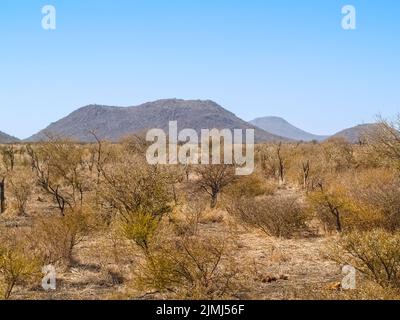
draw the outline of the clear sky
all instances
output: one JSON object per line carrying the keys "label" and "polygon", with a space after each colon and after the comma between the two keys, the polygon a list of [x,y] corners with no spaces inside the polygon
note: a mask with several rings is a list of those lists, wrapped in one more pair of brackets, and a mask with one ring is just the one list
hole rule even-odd
{"label": "clear sky", "polygon": [[[317,134],[330,134],[347,127],[374,120],[377,114],[392,116],[400,111],[400,1],[394,0],[210,0],[0,0],[0,130],[24,139],[77,108],[91,103],[128,106],[163,98],[212,99],[246,120],[269,115],[282,116],[295,125]],[[341,27],[341,7],[347,4],[354,5],[357,11],[357,29],[344,31]],[[41,24],[43,5],[54,5],[57,10],[57,30],[43,31]]]}

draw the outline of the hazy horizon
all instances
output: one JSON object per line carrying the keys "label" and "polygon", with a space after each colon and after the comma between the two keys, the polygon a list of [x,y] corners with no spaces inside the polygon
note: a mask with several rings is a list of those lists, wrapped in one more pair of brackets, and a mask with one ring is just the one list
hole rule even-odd
{"label": "hazy horizon", "polygon": [[[388,118],[400,111],[400,65],[399,22],[400,3],[391,1],[322,1],[309,0],[299,3],[287,0],[255,1],[249,2],[231,0],[191,2],[181,0],[153,1],[65,1],[55,0],[46,2],[35,0],[27,2],[3,0],[0,9],[0,89],[1,131],[25,139],[80,107],[91,104],[100,104],[116,106],[134,106],[150,101],[168,98],[212,100],[246,121],[265,116],[279,116],[303,130],[316,134],[328,135],[359,124],[373,122],[378,114]],[[352,4],[357,10],[357,30],[344,30],[341,26],[341,7],[346,4]],[[47,4],[54,5],[57,11],[57,30],[47,31],[41,27],[42,7]]]}

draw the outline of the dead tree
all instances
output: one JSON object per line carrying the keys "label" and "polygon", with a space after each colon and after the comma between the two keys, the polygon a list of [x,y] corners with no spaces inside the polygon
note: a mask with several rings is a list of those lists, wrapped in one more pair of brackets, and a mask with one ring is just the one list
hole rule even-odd
{"label": "dead tree", "polygon": [[5,178],[3,177],[0,181],[0,213],[4,213],[6,208],[5,201]]}
{"label": "dead tree", "polygon": [[282,154],[282,143],[279,143],[277,147],[277,152],[278,168],[279,180],[282,185],[284,183],[285,169],[286,169],[285,166],[284,160]]}
{"label": "dead tree", "polygon": [[302,163],[302,167],[303,181],[303,187],[306,191],[308,188],[308,182],[310,171],[310,162],[308,159],[307,161]]}

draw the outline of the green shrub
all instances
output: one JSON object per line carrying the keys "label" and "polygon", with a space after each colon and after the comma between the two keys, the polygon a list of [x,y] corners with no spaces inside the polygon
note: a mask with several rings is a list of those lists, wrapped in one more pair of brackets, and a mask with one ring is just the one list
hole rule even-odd
{"label": "green shrub", "polygon": [[16,234],[6,232],[2,234],[0,246],[0,283],[4,299],[9,299],[16,285],[36,279],[41,273],[41,259],[35,255],[33,251],[28,246],[26,241],[16,236]]}
{"label": "green shrub", "polygon": [[215,299],[232,298],[239,287],[237,279],[238,269],[231,255],[234,250],[230,247],[228,239],[220,237],[203,237],[199,236],[189,237],[182,236],[182,237],[171,238],[152,248],[151,254],[147,256],[145,262],[140,268],[137,274],[135,283],[136,287],[146,291],[156,291],[167,295],[171,298],[178,299]]}
{"label": "green shrub", "polygon": [[122,231],[125,237],[130,240],[134,241],[136,244],[147,252],[150,241],[157,229],[159,224],[159,218],[155,217],[150,214],[142,213],[138,213],[130,218],[129,220],[124,220],[121,224]]}

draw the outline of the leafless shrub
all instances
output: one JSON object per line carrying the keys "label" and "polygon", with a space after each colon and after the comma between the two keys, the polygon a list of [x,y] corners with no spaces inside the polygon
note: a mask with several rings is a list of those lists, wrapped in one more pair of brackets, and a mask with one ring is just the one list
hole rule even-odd
{"label": "leafless shrub", "polygon": [[288,238],[293,237],[295,233],[305,229],[308,218],[303,207],[297,198],[291,197],[269,196],[257,199],[249,198],[243,198],[232,200],[232,204],[227,206],[228,212],[235,216],[243,223],[257,228],[261,230],[269,236],[272,236]]}
{"label": "leafless shrub", "polygon": [[44,217],[38,220],[34,226],[32,234],[30,236],[31,241],[39,248],[45,262],[52,264],[60,263],[68,267],[73,265],[76,262],[74,258],[74,250],[77,245],[84,240],[91,230],[95,228],[96,224],[95,217],[92,211],[86,207],[81,209],[71,210],[67,210],[65,216],[56,216]]}
{"label": "leafless shrub", "polygon": [[239,177],[232,183],[226,188],[225,192],[228,196],[229,199],[233,197],[256,197],[264,195],[273,195],[276,191],[278,187],[277,183],[273,180],[266,180],[255,173],[251,175]]}
{"label": "leafless shrub", "polygon": [[367,228],[372,229],[377,227],[386,229],[390,231],[394,231],[400,229],[400,177],[395,173],[390,170],[374,169],[369,170],[365,170],[361,173],[356,174],[349,187],[349,196],[356,205],[357,211],[362,211],[364,220]]}
{"label": "leafless shrub", "polygon": [[14,199],[18,215],[25,215],[28,202],[32,193],[34,185],[34,180],[33,176],[30,171],[24,170],[17,170],[19,171],[14,171],[9,180],[10,187],[11,193]]}
{"label": "leafless shrub", "polygon": [[207,209],[207,200],[203,197],[197,194],[190,194],[185,204],[175,212],[175,214],[170,217],[169,222],[173,224],[176,229],[177,234],[182,235],[187,235],[192,236],[198,234],[199,230],[199,225],[203,220],[205,213]]}
{"label": "leafless shrub", "polygon": [[109,208],[114,209],[121,219],[131,221],[133,216],[139,213],[156,217],[160,217],[171,211],[171,195],[168,189],[168,174],[160,167],[148,165],[143,159],[132,156],[125,156],[121,153],[119,162],[102,168],[102,187],[100,194],[103,201]]}

